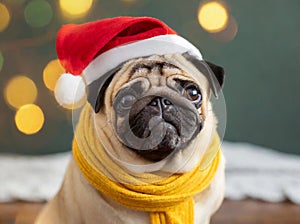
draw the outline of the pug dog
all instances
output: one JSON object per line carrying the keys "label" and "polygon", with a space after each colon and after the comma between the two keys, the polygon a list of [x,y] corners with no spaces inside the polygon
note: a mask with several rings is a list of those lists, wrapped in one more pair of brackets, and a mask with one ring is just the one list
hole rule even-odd
{"label": "pug dog", "polygon": [[[123,161],[122,166],[132,172],[145,173],[162,171],[166,173],[185,173],[195,168],[207,150],[217,127],[217,120],[213,112],[210,98],[212,94],[217,97],[224,80],[224,72],[222,68],[209,62],[197,59],[187,54],[154,55],[130,60],[107,74],[90,86],[89,96],[89,102],[93,108],[92,112],[95,120],[95,131],[101,131],[110,136],[111,154],[119,161]],[[91,185],[81,172],[73,157],[69,165],[61,188],[55,197],[49,201],[37,219],[36,224],[80,224],[84,223],[125,224],[134,224],[139,223],[150,224],[149,213],[128,208],[116,202],[100,192]],[[225,180],[224,173],[224,157],[222,157],[216,173],[210,185],[203,191],[194,197],[194,224],[209,224],[211,216],[217,211],[223,201]]]}

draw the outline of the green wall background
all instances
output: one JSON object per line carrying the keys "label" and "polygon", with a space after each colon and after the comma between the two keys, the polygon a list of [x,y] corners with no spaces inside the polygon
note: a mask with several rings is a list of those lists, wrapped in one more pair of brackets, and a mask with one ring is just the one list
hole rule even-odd
{"label": "green wall background", "polygon": [[[201,1],[191,0],[184,1],[180,0],[138,0],[134,3],[129,4],[116,0],[100,0],[95,2],[92,10],[88,16],[80,20],[70,21],[65,21],[58,11],[57,1],[49,1],[55,12],[53,20],[47,29],[35,29],[28,26],[24,21],[22,14],[27,1],[11,1],[10,6],[17,13],[7,30],[0,34],[0,48],[5,58],[5,63],[0,75],[0,89],[3,90],[8,80],[17,73],[28,73],[35,82],[39,90],[39,96],[37,102],[45,112],[45,124],[41,132],[31,136],[23,135],[16,130],[13,120],[15,111],[8,107],[1,96],[0,101],[0,152],[7,152],[33,154],[51,153],[70,150],[72,138],[71,112],[60,108],[56,103],[52,94],[44,87],[42,79],[42,71],[47,62],[56,57],[55,48],[55,34],[61,25],[68,22],[79,23],[103,18],[123,15],[144,16],[156,17],[164,21],[197,46],[201,51],[206,59],[224,67],[226,71],[226,79],[224,91],[227,107],[227,126],[225,139],[231,141],[243,141],[265,146],[286,152],[300,154],[300,148],[298,144],[300,133],[300,87],[300,1],[296,0],[283,1],[279,0],[242,0],[238,1],[228,0],[224,1],[232,15],[238,23],[238,33],[235,39],[229,42],[221,43],[213,39],[210,34],[200,28],[197,21],[197,11]],[[53,38],[42,44],[30,47],[11,47],[8,43],[24,38],[34,38],[45,35],[51,28]]]}

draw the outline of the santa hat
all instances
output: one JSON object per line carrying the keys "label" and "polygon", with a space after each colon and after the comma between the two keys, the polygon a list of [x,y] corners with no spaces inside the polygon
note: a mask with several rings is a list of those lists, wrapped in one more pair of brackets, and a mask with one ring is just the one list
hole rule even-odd
{"label": "santa hat", "polygon": [[147,17],[118,17],[116,18],[110,18],[78,25],[70,24],[63,26],[58,33],[56,46],[59,59],[66,71],[66,74],[61,75],[55,87],[55,96],[58,102],[62,105],[71,105],[81,100],[85,95],[85,86],[89,85],[100,78],[105,74],[115,68],[119,65],[131,59],[148,56],[156,54],[160,55],[176,53],[188,53],[194,56],[200,60],[202,60],[201,54],[197,48],[158,19]]}

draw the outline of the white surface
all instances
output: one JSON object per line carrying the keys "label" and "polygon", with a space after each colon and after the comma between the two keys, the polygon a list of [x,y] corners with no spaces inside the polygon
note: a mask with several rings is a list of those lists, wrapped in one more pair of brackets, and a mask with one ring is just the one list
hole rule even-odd
{"label": "white surface", "polygon": [[[260,199],[272,202],[278,202],[288,199],[295,203],[300,204],[300,156],[285,154],[248,144],[242,143],[234,143],[224,142],[223,147],[227,162],[226,169],[226,197],[231,199],[238,200],[248,197]],[[61,154],[42,156],[22,156],[0,155],[0,202],[10,201],[18,199],[32,201],[49,200],[57,191],[62,181],[64,173],[70,157],[70,153],[61,153]]]}
{"label": "white surface", "polygon": [[50,199],[58,190],[62,181],[64,173],[70,157],[70,153],[63,153],[59,154],[46,156],[20,156],[0,155],[0,202],[16,200],[21,199],[19,200],[37,201]]}
{"label": "white surface", "polygon": [[227,198],[239,200],[248,197],[259,199],[272,202],[278,202],[288,199],[297,204],[300,204],[300,156],[293,155],[282,153],[254,145],[242,143],[234,143],[224,142],[223,147],[227,162],[226,167],[226,196]]}

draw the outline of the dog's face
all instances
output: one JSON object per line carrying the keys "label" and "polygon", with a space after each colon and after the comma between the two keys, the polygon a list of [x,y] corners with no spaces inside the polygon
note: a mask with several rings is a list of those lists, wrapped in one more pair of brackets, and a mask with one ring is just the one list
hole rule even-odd
{"label": "dog's face", "polygon": [[[204,116],[201,110],[202,102],[207,86],[202,86],[202,88],[183,71],[175,65],[160,60],[148,59],[137,62],[133,65],[129,71],[129,79],[127,83],[119,89],[115,97],[113,106],[115,114],[115,118],[114,127],[121,141],[131,149],[145,159],[156,162],[165,158],[175,151],[184,149],[190,142],[200,132]],[[137,146],[135,137],[146,140],[140,142]],[[156,139],[160,139],[157,143]]]}
{"label": "dog's face", "polygon": [[[213,115],[211,111],[209,101],[211,85],[209,78],[205,75],[189,62],[189,58],[178,55],[169,55],[167,56],[153,56],[145,58],[132,60],[124,65],[120,69],[109,82],[107,89],[104,85],[105,93],[105,105],[98,105],[102,98],[98,96],[98,103],[96,107],[100,110],[105,107],[106,113],[108,113],[116,136],[119,142],[121,142],[132,155],[132,152],[138,156],[133,158],[153,162],[158,162],[166,159],[171,160],[179,153],[182,160],[189,155],[183,151],[188,151],[189,145],[196,139],[200,140],[200,132],[213,132],[208,128],[205,129],[207,119],[214,119]],[[215,125],[214,120],[209,122]],[[182,65],[182,60],[187,65]],[[197,72],[197,75],[191,74]],[[122,153],[126,154],[127,150]]]}

